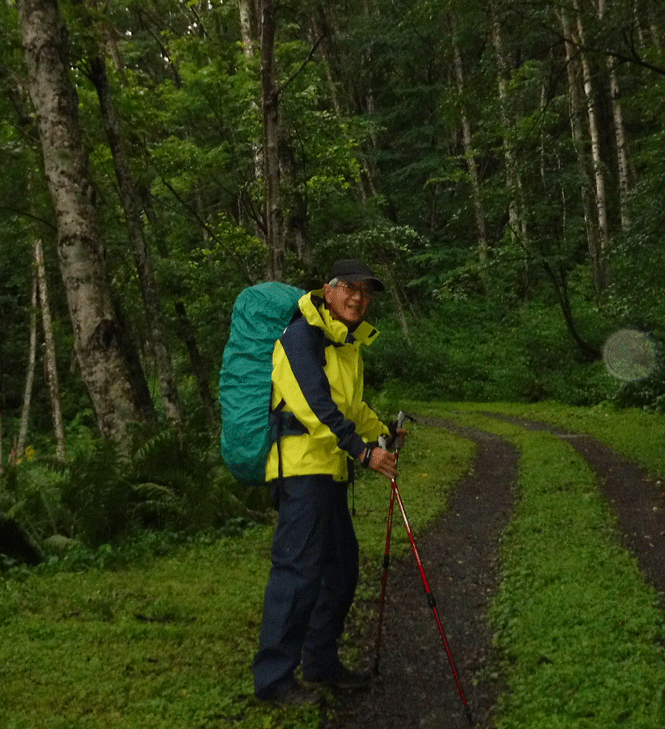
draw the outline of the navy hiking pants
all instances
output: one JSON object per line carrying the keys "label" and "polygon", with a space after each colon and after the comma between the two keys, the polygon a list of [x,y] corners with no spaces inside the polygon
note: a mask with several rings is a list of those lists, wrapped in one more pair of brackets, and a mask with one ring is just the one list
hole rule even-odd
{"label": "navy hiking pants", "polygon": [[358,544],[348,506],[347,484],[337,482],[327,475],[285,477],[272,485],[278,502],[279,518],[272,545],[272,566],[269,581],[265,592],[263,618],[258,651],[253,662],[255,693],[260,698],[269,699],[293,681],[294,671],[301,662],[304,679],[313,680],[330,675],[339,665],[337,642],[343,631],[344,621],[352,604],[358,579]]}

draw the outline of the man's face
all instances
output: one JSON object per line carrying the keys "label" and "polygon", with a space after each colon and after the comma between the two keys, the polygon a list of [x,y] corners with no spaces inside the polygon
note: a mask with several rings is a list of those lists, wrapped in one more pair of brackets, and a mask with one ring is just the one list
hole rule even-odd
{"label": "man's face", "polygon": [[324,296],[329,308],[332,318],[341,321],[349,328],[353,328],[363,320],[367,313],[371,303],[373,292],[373,284],[369,281],[354,281],[352,282],[338,282],[335,288],[326,283],[323,288]]}

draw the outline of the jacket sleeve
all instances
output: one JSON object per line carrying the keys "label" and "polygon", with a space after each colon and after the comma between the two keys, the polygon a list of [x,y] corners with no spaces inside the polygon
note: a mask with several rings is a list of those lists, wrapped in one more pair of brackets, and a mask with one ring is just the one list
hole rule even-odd
{"label": "jacket sleeve", "polygon": [[365,448],[365,442],[358,433],[354,422],[342,413],[332,396],[331,387],[324,369],[324,358],[325,336],[322,330],[311,326],[302,318],[290,325],[276,344],[273,359],[273,382],[279,394],[284,398],[287,410],[291,411],[315,438],[331,438],[332,443],[356,459]]}

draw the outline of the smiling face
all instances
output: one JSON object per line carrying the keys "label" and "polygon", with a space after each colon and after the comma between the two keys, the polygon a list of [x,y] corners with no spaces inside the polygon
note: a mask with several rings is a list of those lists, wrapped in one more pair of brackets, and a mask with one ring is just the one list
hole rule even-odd
{"label": "smiling face", "polygon": [[332,318],[340,321],[350,328],[354,327],[362,321],[368,312],[371,303],[373,292],[373,284],[369,281],[352,281],[350,282],[338,282],[336,286],[324,285],[323,292]]}

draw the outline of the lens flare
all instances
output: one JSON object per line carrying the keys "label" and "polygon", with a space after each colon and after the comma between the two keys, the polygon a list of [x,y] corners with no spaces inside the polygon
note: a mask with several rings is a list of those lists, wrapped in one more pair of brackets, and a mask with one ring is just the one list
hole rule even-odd
{"label": "lens flare", "polygon": [[636,381],[651,375],[656,365],[656,349],[653,341],[646,333],[633,329],[622,329],[612,334],[607,340],[603,348],[603,359],[608,372],[613,376],[623,381]]}

